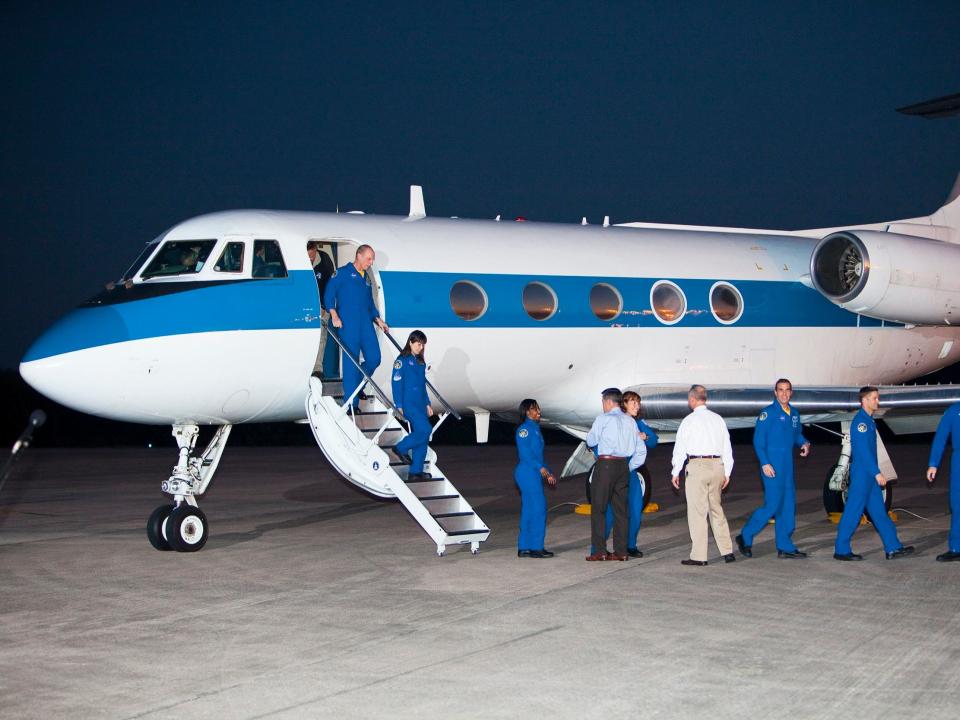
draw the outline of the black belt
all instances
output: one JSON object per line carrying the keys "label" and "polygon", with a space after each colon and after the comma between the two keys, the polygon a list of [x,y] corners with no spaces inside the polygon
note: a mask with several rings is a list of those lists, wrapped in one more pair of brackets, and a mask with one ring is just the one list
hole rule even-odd
{"label": "black belt", "polygon": [[722,457],[719,455],[687,455],[688,459],[719,459]]}
{"label": "black belt", "polygon": [[597,460],[606,460],[610,461],[623,460],[627,460],[628,458],[623,456],[603,455],[599,455]]}

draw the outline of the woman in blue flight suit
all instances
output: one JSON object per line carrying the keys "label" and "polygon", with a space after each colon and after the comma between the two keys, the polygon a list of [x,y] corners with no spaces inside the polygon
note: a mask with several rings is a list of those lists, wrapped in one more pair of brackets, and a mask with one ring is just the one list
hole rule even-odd
{"label": "woman in blue flight suit", "polygon": [[[644,556],[638,548],[637,539],[642,520],[645,491],[645,484],[652,481],[645,464],[639,468],[630,471],[627,502],[628,508],[628,555],[639,558]],[[632,391],[626,391],[622,398],[622,410],[635,419],[639,434],[649,451],[658,445],[658,435],[639,416],[641,400],[640,395]],[[606,511],[606,535],[608,539],[613,529],[614,515],[612,505],[608,505]],[[639,478],[642,473],[643,481]]]}
{"label": "woman in blue flight suit", "polygon": [[550,486],[556,486],[556,478],[544,464],[544,441],[539,425],[541,414],[537,400],[525,398],[520,404],[521,423],[516,430],[515,437],[519,460],[514,472],[514,479],[521,492],[521,510],[518,541],[518,557],[543,558],[553,557],[554,553],[544,548],[547,515],[546,500],[542,484],[545,479]]}
{"label": "woman in blue flight suit", "polygon": [[392,391],[394,403],[411,424],[411,431],[395,446],[395,451],[402,456],[408,454],[411,461],[408,477],[409,480],[428,479],[432,476],[423,471],[430,436],[432,429],[429,418],[434,413],[427,395],[425,373],[426,367],[424,350],[427,339],[422,331],[416,330],[411,332],[405,345],[394,365],[392,379]]}

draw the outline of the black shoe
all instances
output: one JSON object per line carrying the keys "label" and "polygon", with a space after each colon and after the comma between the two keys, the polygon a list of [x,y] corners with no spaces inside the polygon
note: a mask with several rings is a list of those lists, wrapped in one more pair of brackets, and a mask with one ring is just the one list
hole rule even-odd
{"label": "black shoe", "polygon": [[798,550],[790,551],[786,551],[778,550],[778,558],[789,558],[794,559],[805,558],[808,556],[805,552]]}
{"label": "black shoe", "polygon": [[530,557],[530,550],[518,550],[517,555],[518,558]]}
{"label": "black shoe", "polygon": [[554,556],[554,553],[544,550],[533,550],[529,551],[529,558],[550,558]]}
{"label": "black shoe", "polygon": [[548,558],[556,556],[555,555],[555,553],[544,548],[544,549],[540,550],[544,557]]}
{"label": "black shoe", "polygon": [[425,480],[429,480],[433,479],[431,473],[421,472],[408,475],[408,481]]}
{"label": "black shoe", "polygon": [[643,558],[643,552],[636,548],[628,548],[627,553],[630,557],[639,558]]}
{"label": "black shoe", "polygon": [[914,546],[902,546],[902,547],[894,551],[886,553],[886,559],[893,559],[913,554],[914,552]]}
{"label": "black shoe", "polygon": [[690,566],[707,566],[709,562],[705,561],[698,561],[690,559],[685,559],[681,561],[681,565]]}
{"label": "black shoe", "polygon": [[743,556],[748,558],[752,558],[752,547],[745,544],[742,534],[736,536],[735,540],[740,551]]}
{"label": "black shoe", "polygon": [[945,562],[960,561],[960,552],[947,551],[949,552],[941,554],[936,557],[936,561],[941,562]]}
{"label": "black shoe", "polygon": [[731,554],[725,555],[724,554],[723,558],[726,563],[730,563],[735,562],[736,559],[734,554],[732,552]]}
{"label": "black shoe", "polygon": [[834,560],[847,561],[860,561],[864,559],[861,555],[853,553],[846,554],[842,554],[834,553]]}
{"label": "black shoe", "polygon": [[356,399],[359,400],[370,400],[371,396],[362,391],[361,391],[357,394]]}

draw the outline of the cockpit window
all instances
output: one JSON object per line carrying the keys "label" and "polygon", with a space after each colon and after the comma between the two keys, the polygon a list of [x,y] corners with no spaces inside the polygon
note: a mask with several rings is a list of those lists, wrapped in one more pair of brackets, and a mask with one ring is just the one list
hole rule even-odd
{"label": "cockpit window", "polygon": [[253,274],[253,278],[280,278],[287,277],[287,272],[279,244],[276,240],[254,240]]}
{"label": "cockpit window", "polygon": [[212,240],[182,240],[166,242],[141,275],[141,279],[178,275],[194,274],[202,270],[216,242]]}
{"label": "cockpit window", "polygon": [[214,266],[214,270],[218,272],[224,272],[237,273],[242,272],[243,267],[244,247],[244,242],[229,242],[224,249],[219,259]]}

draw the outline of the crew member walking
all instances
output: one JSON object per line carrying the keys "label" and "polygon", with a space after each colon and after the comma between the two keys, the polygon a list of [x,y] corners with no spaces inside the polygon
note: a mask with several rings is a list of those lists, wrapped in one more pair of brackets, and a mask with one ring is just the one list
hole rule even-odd
{"label": "crew member walking", "polygon": [[681,561],[682,565],[707,566],[708,537],[707,515],[718,549],[727,563],[735,561],[728,523],[721,505],[721,493],[729,483],[733,465],[733,456],[728,429],[720,416],[707,408],[707,390],[701,385],[693,385],[688,392],[688,405],[692,411],[682,421],[677,432],[672,459],[672,485],[679,490],[681,471],[686,463],[685,493],[687,504],[687,517],[692,546],[689,559]]}
{"label": "crew member walking", "polygon": [[394,365],[392,380],[392,392],[394,403],[411,425],[410,431],[394,448],[395,452],[401,455],[408,455],[411,462],[408,475],[409,480],[429,479],[431,475],[424,472],[424,464],[432,428],[429,418],[434,414],[426,390],[425,365],[425,347],[427,339],[424,333],[415,329],[410,335]]}
{"label": "crew member walking", "polygon": [[[628,559],[627,548],[628,521],[626,503],[629,472],[643,464],[646,456],[646,446],[639,440],[635,420],[621,411],[622,393],[616,388],[607,388],[602,395],[602,405],[604,413],[596,418],[586,438],[587,445],[594,448],[598,457],[591,484],[591,532],[592,552],[585,560],[592,561],[613,560],[624,561]],[[606,509],[608,504],[612,505],[614,514],[613,533],[614,553],[606,553],[605,529]]]}
{"label": "crew member walking", "polygon": [[740,534],[735,538],[741,553],[747,557],[752,557],[752,546],[755,536],[761,532],[771,518],[775,518],[775,535],[778,558],[806,558],[807,554],[799,550],[791,539],[795,528],[795,488],[793,458],[793,446],[799,447],[801,457],[807,457],[811,445],[803,435],[799,412],[789,405],[793,392],[792,383],[787,379],[781,378],[775,384],[774,392],[776,400],[764,409],[758,417],[755,426],[753,445],[761,466],[761,478],[764,488],[764,504],[753,513]]}
{"label": "crew member walking", "polygon": [[851,539],[859,524],[864,510],[868,512],[872,523],[882,540],[887,560],[914,553],[914,546],[903,546],[898,537],[895,526],[887,514],[881,490],[887,483],[887,478],[880,472],[877,456],[877,433],[873,416],[880,404],[878,388],[866,385],[859,390],[861,408],[853,418],[851,426],[851,463],[848,494],[837,532],[834,558],[843,561],[858,561],[863,559],[861,555],[852,552]]}
{"label": "crew member walking", "polygon": [[[345,348],[359,361],[362,355],[361,366],[369,377],[381,363],[381,354],[376,333],[370,323],[376,324],[383,332],[390,332],[387,324],[381,319],[373,300],[369,270],[375,259],[375,251],[368,245],[362,245],[356,250],[355,260],[340,268],[326,284],[323,305],[331,315],[331,322],[338,331]],[[343,387],[345,404],[361,383],[362,373],[348,358],[344,358],[342,365]],[[354,400],[354,406],[358,407],[362,389]]]}
{"label": "crew member walking", "polygon": [[960,561],[960,448],[960,402],[948,408],[941,419],[936,432],[930,454],[927,473],[927,481],[932,484],[936,477],[948,439],[953,447],[953,454],[950,471],[949,502],[952,517],[948,538],[948,551],[937,556],[936,560],[942,562]]}
{"label": "crew member walking", "polygon": [[[638,549],[638,535],[642,520],[645,491],[645,483],[650,483],[649,472],[646,467],[645,461],[639,468],[631,469],[628,482],[627,501],[628,530],[627,535],[627,554],[632,557],[639,558],[643,557],[643,552]],[[638,393],[631,391],[623,392],[621,409],[636,422],[639,440],[643,443],[647,453],[658,444],[658,435],[639,418],[641,399]],[[614,514],[612,506],[608,503],[605,516],[606,538],[610,537],[614,524]]]}
{"label": "crew member walking", "polygon": [[544,441],[540,428],[541,411],[536,399],[524,399],[520,404],[521,424],[516,428],[515,437],[518,455],[518,463],[514,472],[514,478],[521,494],[521,509],[518,540],[518,557],[543,558],[553,557],[554,553],[544,548],[547,516],[546,500],[542,484],[544,480],[551,486],[556,486],[556,478],[544,463]]}

